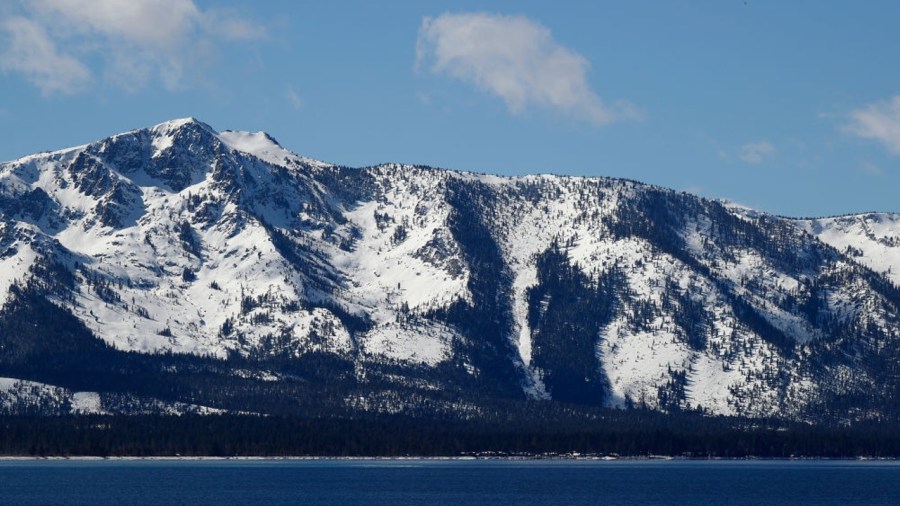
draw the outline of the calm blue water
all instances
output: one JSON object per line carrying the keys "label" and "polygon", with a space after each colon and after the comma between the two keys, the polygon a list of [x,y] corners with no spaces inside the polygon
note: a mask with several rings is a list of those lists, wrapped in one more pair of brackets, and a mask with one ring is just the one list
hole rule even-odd
{"label": "calm blue water", "polygon": [[777,461],[727,462],[640,461],[636,462],[550,461],[313,461],[0,461],[0,504],[29,505],[146,505],[181,504],[196,506],[261,504],[274,505],[318,505],[426,504],[430,506],[467,504],[564,505],[595,504],[735,505],[818,504],[900,504],[900,464],[883,462],[781,462]]}

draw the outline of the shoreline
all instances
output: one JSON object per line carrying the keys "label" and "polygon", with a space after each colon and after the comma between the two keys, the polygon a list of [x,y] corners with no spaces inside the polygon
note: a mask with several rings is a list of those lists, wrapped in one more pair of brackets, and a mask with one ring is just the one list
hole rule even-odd
{"label": "shoreline", "polygon": [[0,457],[0,463],[23,461],[47,461],[62,462],[69,461],[102,462],[156,461],[167,462],[314,462],[475,462],[593,462],[601,463],[656,462],[871,462],[900,463],[900,457],[868,457],[864,456],[843,458],[807,457],[802,456],[786,458],[764,457],[716,457],[652,456],[555,456],[533,455],[511,456],[311,456],[91,456],[87,455],[75,456],[26,456],[4,455]]}

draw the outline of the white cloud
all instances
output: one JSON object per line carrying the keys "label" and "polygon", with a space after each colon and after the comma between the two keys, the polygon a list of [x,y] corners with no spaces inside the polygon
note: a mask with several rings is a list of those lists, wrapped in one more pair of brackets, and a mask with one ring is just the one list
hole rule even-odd
{"label": "white cloud", "polygon": [[83,89],[91,80],[89,70],[78,60],[58,52],[53,42],[42,27],[28,19],[20,17],[11,17],[0,22],[0,29],[6,36],[6,49],[0,56],[0,67],[6,72],[17,72],[38,87],[44,95],[75,93]]}
{"label": "white cloud", "polygon": [[776,149],[770,142],[763,140],[761,141],[749,143],[742,145],[738,153],[738,157],[743,161],[750,164],[759,164],[776,154]]}
{"label": "white cloud", "polygon": [[[25,3],[24,16],[13,18],[27,22],[43,44],[40,51],[24,52],[13,44],[3,49],[2,60],[10,62],[4,67],[20,72],[47,93],[60,92],[70,93],[81,89],[72,85],[73,75],[83,82],[91,75],[86,62],[103,62],[98,70],[109,81],[130,90],[135,90],[147,85],[151,79],[158,77],[166,88],[172,89],[183,85],[188,75],[195,76],[208,66],[217,41],[256,38],[264,35],[263,29],[229,11],[211,9],[201,10],[190,0],[33,0]],[[26,66],[55,69],[61,61],[68,72],[28,72]],[[16,33],[7,23],[2,28],[14,42]]]}
{"label": "white cloud", "polygon": [[39,19],[58,22],[67,30],[78,32],[91,32],[118,39],[146,48],[173,49],[181,44],[200,16],[200,12],[191,0],[140,0],[123,2],[119,0],[32,0],[30,4],[33,11]]}
{"label": "white cloud", "polygon": [[200,18],[200,24],[203,28],[207,32],[229,40],[249,40],[262,38],[266,36],[266,31],[261,25],[250,22],[240,17],[238,13],[229,9],[210,9],[203,12]]}
{"label": "white cloud", "polygon": [[639,116],[634,107],[624,103],[609,105],[590,89],[586,76],[590,64],[583,56],[557,43],[547,28],[523,16],[510,16],[481,13],[445,14],[435,18],[425,17],[419,29],[416,51],[418,68],[427,63],[434,74],[446,74],[501,98],[511,112],[518,113],[532,105],[553,108],[595,124],[600,125],[623,119],[634,119]]}
{"label": "white cloud", "polygon": [[900,155],[900,94],[887,101],[870,104],[861,109],[853,110],[849,116],[850,122],[844,127],[847,131],[864,138],[873,139],[881,143],[891,153]]}
{"label": "white cloud", "polygon": [[859,166],[859,170],[864,173],[875,176],[880,176],[884,174],[883,169],[879,166],[873,163],[866,161],[862,161]]}
{"label": "white cloud", "polygon": [[289,105],[295,110],[299,110],[303,107],[304,103],[303,101],[292,86],[289,86],[286,90],[285,94],[285,98]]}

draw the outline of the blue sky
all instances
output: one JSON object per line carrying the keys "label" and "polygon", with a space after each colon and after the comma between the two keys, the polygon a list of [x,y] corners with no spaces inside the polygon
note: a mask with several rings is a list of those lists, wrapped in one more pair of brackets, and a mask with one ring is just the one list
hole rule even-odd
{"label": "blue sky", "polygon": [[316,2],[219,2],[196,0],[11,0],[0,4],[0,160],[85,143],[118,132],[191,115],[221,130],[265,130],[298,154],[352,166],[395,161],[509,175],[543,172],[629,178],[737,202],[776,213],[799,216],[828,215],[871,210],[900,211],[900,29],[900,2],[752,1],[746,0],[627,2],[468,2],[464,1]]}

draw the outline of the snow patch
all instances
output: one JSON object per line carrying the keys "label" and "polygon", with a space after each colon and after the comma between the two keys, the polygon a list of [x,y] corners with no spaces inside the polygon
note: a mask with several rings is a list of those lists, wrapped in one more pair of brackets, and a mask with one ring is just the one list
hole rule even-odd
{"label": "snow patch", "polygon": [[71,395],[71,410],[73,414],[99,414],[104,413],[100,394],[96,392],[76,392]]}

